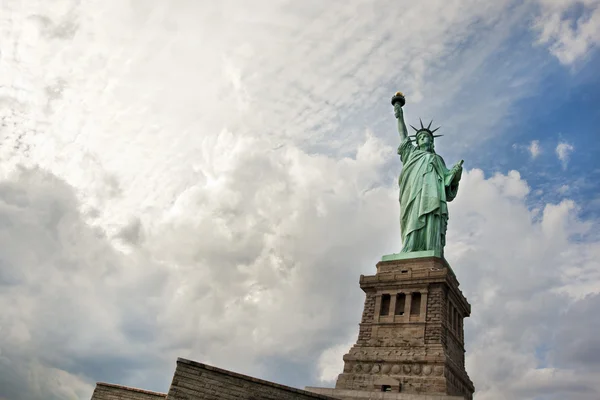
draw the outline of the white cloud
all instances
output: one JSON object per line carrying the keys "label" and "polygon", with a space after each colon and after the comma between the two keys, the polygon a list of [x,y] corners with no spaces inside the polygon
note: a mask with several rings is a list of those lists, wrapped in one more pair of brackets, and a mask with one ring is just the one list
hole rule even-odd
{"label": "white cloud", "polygon": [[323,351],[319,357],[317,367],[318,367],[319,381],[330,386],[334,386],[338,375],[342,373],[343,363],[342,358],[356,342],[356,338],[354,336],[345,343],[337,344]]}
{"label": "white cloud", "polygon": [[559,142],[555,150],[557,156],[560,161],[561,161],[563,168],[566,168],[568,164],[570,157],[571,154],[574,150],[575,149],[573,145],[569,143],[565,142]]}
{"label": "white cloud", "polygon": [[[258,376],[268,373],[268,359],[289,360],[317,379],[331,380],[337,365],[334,361],[359,321],[363,299],[356,278],[373,272],[376,259],[399,248],[394,121],[388,96],[399,88],[407,92],[409,123],[426,111],[440,120],[447,135],[460,134],[464,145],[475,145],[503,120],[511,105],[536,84],[522,46],[513,46],[504,64],[494,62],[512,31],[529,16],[527,5],[507,7],[508,2],[447,1],[413,2],[400,8],[395,4],[255,1],[248,7],[236,2],[105,1],[88,3],[37,1],[1,3],[3,51],[0,60],[0,116],[2,120],[0,209],[0,309],[0,377],[0,396],[15,399],[89,398],[94,381],[103,380],[166,391],[176,357],[187,357]],[[469,349],[471,373],[482,396],[520,393],[499,367],[509,365],[513,374],[533,373],[534,349],[555,313],[552,307],[598,290],[595,244],[570,240],[591,228],[577,219],[574,202],[546,205],[540,223],[524,203],[530,189],[517,172],[487,178],[476,170],[466,173],[460,195],[452,209],[449,255],[474,306]],[[459,150],[441,142],[438,148],[450,163]],[[552,288],[542,300],[528,301],[534,292]],[[504,91],[516,76],[524,84]],[[574,386],[568,367],[557,367]],[[515,299],[508,314],[503,298]],[[19,165],[34,166],[28,171],[15,171]],[[520,342],[523,325],[530,337]],[[488,368],[480,360],[496,360]]]}
{"label": "white cloud", "polygon": [[[473,316],[466,322],[467,336],[467,367],[476,385],[478,398],[489,399],[532,398],[561,392],[563,397],[569,397],[586,388],[593,392],[582,392],[580,398],[593,399],[600,391],[592,374],[580,375],[578,370],[555,359],[544,369],[544,361],[535,353],[541,348],[548,347],[554,351],[560,348],[561,343],[551,341],[550,333],[562,326],[558,316],[582,297],[598,294],[600,290],[600,272],[598,265],[590,266],[600,250],[600,244],[592,239],[581,241],[577,239],[593,231],[591,226],[577,217],[577,207],[572,201],[566,200],[558,204],[546,204],[541,217],[537,218],[526,206],[526,184],[517,174],[499,175],[486,180],[480,172],[475,170],[467,175],[451,211],[448,257],[473,307]],[[549,373],[557,377],[555,383],[542,383]],[[591,327],[581,319],[578,324],[583,332]],[[576,284],[572,277],[577,275],[582,278]],[[597,223],[592,228],[597,232]]]}
{"label": "white cloud", "polygon": [[[74,378],[81,373],[88,389],[92,379],[144,386],[168,381],[172,360],[182,355],[257,375],[263,372],[256,358],[274,356],[298,358],[304,363],[319,358],[316,350],[341,334],[338,324],[353,324],[361,304],[358,297],[349,302],[330,294],[352,284],[374,251],[363,250],[391,243],[384,223],[394,211],[394,192],[381,186],[382,169],[388,161],[381,153],[395,153],[369,133],[355,158],[336,160],[322,156],[309,155],[294,148],[280,151],[263,150],[266,144],[258,140],[246,147],[246,139],[224,131],[219,140],[241,150],[231,152],[225,175],[216,162],[213,179],[198,183],[178,197],[163,218],[145,226],[143,240],[125,241],[130,250],[128,256],[115,250],[101,230],[84,224],[72,188],[48,174],[35,169],[8,176],[0,187],[2,229],[0,239],[4,248],[0,283],[9,290],[0,292],[0,305],[6,310],[0,324],[7,333],[0,342],[4,357],[13,363],[23,361],[21,387],[30,387],[26,377],[28,358],[48,374],[57,369]],[[9,398],[49,398],[34,391],[23,391]],[[373,243],[363,243],[362,231],[368,226]],[[206,158],[222,154],[219,146],[212,146]],[[43,379],[41,393],[53,393]],[[130,237],[131,225],[118,238]],[[329,281],[339,281],[338,289],[332,290]],[[160,373],[160,381],[150,379]]]}
{"label": "white cloud", "polygon": [[538,140],[532,140],[528,148],[530,154],[533,159],[537,158],[541,153],[541,148]]}
{"label": "white cloud", "polygon": [[532,159],[536,159],[542,152],[542,148],[541,148],[539,140],[532,140],[529,145],[526,145],[514,143],[511,147],[515,150],[523,151],[527,151]]}
{"label": "white cloud", "polygon": [[[348,346],[348,335],[355,336],[363,299],[356,280],[361,273],[371,274],[379,256],[399,249],[396,190],[393,180],[382,179],[388,161],[381,154],[393,154],[394,150],[368,134],[356,157],[337,160],[292,149],[266,152],[260,142],[231,155],[228,173],[215,183],[201,182],[179,197],[164,218],[146,229],[144,239],[128,256],[114,251],[100,231],[83,224],[71,188],[36,169],[14,176],[0,186],[2,221],[21,221],[17,224],[5,223],[0,234],[3,249],[2,284],[7,290],[0,292],[2,307],[7,310],[0,325],[14,327],[2,340],[3,356],[14,362],[30,358],[47,377],[56,370],[65,375],[68,389],[89,397],[91,380],[105,380],[165,391],[175,357],[184,356],[262,377],[267,372],[261,361],[273,356],[304,365],[323,381],[331,380],[341,368],[341,355]],[[600,272],[595,262],[600,248],[598,243],[570,239],[590,232],[590,223],[578,220],[576,205],[571,201],[547,205],[539,219],[525,206],[529,188],[517,172],[485,178],[480,170],[465,172],[459,196],[451,206],[448,256],[475,311],[466,326],[468,367],[482,398],[528,398],[555,390],[556,386],[526,384],[522,377],[539,374],[535,349],[544,344],[557,323],[556,314],[587,295],[600,292]],[[561,380],[561,390],[595,387],[593,376],[578,375],[559,361],[551,369]],[[33,252],[20,251],[24,243],[38,243]],[[37,398],[35,390],[8,398]],[[232,145],[246,140],[223,132]],[[586,319],[576,318],[578,325],[586,329]],[[50,388],[42,379],[40,391]],[[114,368],[108,375],[100,366]]]}
{"label": "white cloud", "polygon": [[[538,0],[541,11],[533,26],[539,35],[538,42],[549,46],[550,51],[561,63],[570,65],[584,58],[592,48],[597,47],[600,42],[600,0]],[[580,14],[573,13],[579,5],[584,9]]]}
{"label": "white cloud", "polygon": [[562,195],[564,195],[568,193],[571,188],[569,185],[566,184],[562,184],[557,190],[558,193]]}
{"label": "white cloud", "polygon": [[[427,102],[427,113],[442,121],[446,135],[459,134],[464,145],[484,140],[513,103],[530,88],[527,84],[504,91],[506,82],[535,81],[535,75],[523,76],[520,71],[526,58],[518,56],[519,48],[512,49],[519,62],[499,66],[493,81],[486,78],[485,68],[525,13],[525,7],[504,8],[505,2],[415,2],[401,10],[383,3],[378,7],[359,1],[343,4],[282,2],[276,7],[269,1],[253,2],[251,10],[234,2],[163,5],[158,1],[136,2],[125,8],[119,0],[78,6],[74,1],[63,0],[58,5],[36,0],[13,10],[7,5],[6,41],[15,44],[5,48],[0,70],[5,100],[20,102],[19,112],[5,116],[14,126],[1,152],[6,163],[21,162],[27,147],[27,159],[64,176],[67,181],[94,198],[100,195],[91,177],[76,173],[84,168],[74,153],[93,159],[95,170],[118,171],[122,201],[96,206],[108,218],[119,220],[127,213],[139,213],[139,204],[150,207],[166,205],[195,178],[187,172],[190,163],[199,157],[203,140],[225,129],[248,136],[269,136],[274,144],[291,143],[324,151],[351,151],[362,134],[354,120],[378,124],[378,131],[393,129],[389,122],[377,122],[385,112],[393,119],[388,97],[400,87],[408,96],[407,108],[412,120],[425,111],[420,98]],[[48,37],[47,26],[58,27],[66,24],[75,28],[75,33],[67,38]],[[148,178],[163,183],[160,192],[147,185]],[[402,24],[402,46],[398,47],[398,24]],[[465,45],[475,33],[480,41]],[[443,3],[445,14],[435,12]],[[424,14],[428,16],[427,26],[422,23]],[[390,144],[396,136],[390,131]],[[457,103],[451,111],[447,105]]]}

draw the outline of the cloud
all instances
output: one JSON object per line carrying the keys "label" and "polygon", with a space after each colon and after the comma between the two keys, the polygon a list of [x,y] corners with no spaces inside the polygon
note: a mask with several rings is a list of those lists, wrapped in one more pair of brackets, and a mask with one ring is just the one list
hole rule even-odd
{"label": "cloud", "polygon": [[[1,327],[10,327],[9,335],[2,335],[2,353],[14,382],[0,394],[13,399],[63,398],[51,385],[54,376],[63,376],[64,390],[81,398],[90,397],[92,381],[101,380],[166,391],[175,357],[182,356],[298,386],[312,384],[267,370],[272,359],[284,359],[296,366],[299,375],[330,381],[341,368],[341,355],[349,346],[348,337],[355,337],[364,297],[355,279],[362,273],[371,274],[379,256],[399,249],[398,214],[394,179],[386,179],[387,155],[395,150],[368,133],[353,157],[338,160],[290,148],[270,151],[262,144],[223,131],[221,140],[235,150],[221,167],[228,172],[199,183],[178,197],[162,219],[146,227],[143,241],[129,241],[129,254],[114,250],[103,232],[84,223],[72,188],[41,170],[26,170],[9,177],[0,186],[3,249],[1,306],[13,312],[3,314]],[[517,172],[486,178],[480,170],[465,172],[459,196],[451,206],[448,257],[473,307],[473,317],[467,321],[467,366],[482,398],[529,398],[554,391],[597,396],[594,377],[575,373],[577,359],[565,360],[563,355],[548,356],[546,371],[561,378],[548,385],[535,349],[553,345],[549,333],[556,329],[557,315],[589,294],[600,292],[600,273],[595,263],[600,247],[596,242],[578,239],[590,232],[590,222],[579,220],[573,201],[546,205],[539,219],[525,205],[530,188]],[[36,381],[40,388],[28,390],[32,367],[45,377]],[[23,250],[23,243],[38,243],[34,251]],[[581,335],[581,349],[594,344]],[[582,316],[574,313],[572,327],[586,325],[573,322]],[[207,157],[221,153],[218,145]]]}
{"label": "cloud", "polygon": [[529,151],[532,158],[533,159],[537,158],[541,153],[541,148],[538,140],[532,140],[528,148]]}
{"label": "cloud", "polygon": [[[12,21],[5,39],[14,45],[3,49],[2,92],[6,99],[23,103],[18,114],[5,116],[14,124],[3,154],[6,163],[23,162],[22,151],[12,152],[8,144],[18,137],[29,147],[28,159],[59,174],[81,191],[93,181],[74,172],[82,169],[69,155],[87,153],[104,169],[120,174],[123,202],[99,207],[113,225],[139,205],[166,205],[194,179],[187,172],[206,136],[213,136],[226,129],[248,136],[269,135],[274,143],[293,143],[311,151],[346,155],[361,138],[365,120],[375,132],[388,132],[389,143],[395,140],[389,95],[401,88],[408,94],[407,114],[414,122],[419,115],[441,121],[447,136],[459,135],[464,146],[484,142],[519,98],[528,94],[539,78],[539,64],[522,55],[529,53],[530,43],[506,45],[529,11],[527,6],[508,7],[510,2],[414,2],[400,10],[385,1],[377,6],[358,1],[343,4],[282,2],[273,7],[270,1],[254,2],[251,10],[230,2],[163,5],[158,1],[134,2],[124,9],[118,0],[83,6],[74,1],[62,0],[57,7],[35,0],[20,10],[6,10]],[[67,23],[78,28],[74,37],[49,39],[39,22],[41,15],[50,27]],[[151,181],[170,182],[150,202],[148,184],[138,176],[152,176]],[[531,73],[531,63],[538,65],[537,74]],[[436,12],[443,3],[445,14]],[[427,27],[421,22],[426,14]]]}
{"label": "cloud", "polygon": [[[314,348],[306,350],[306,342],[322,347],[329,342],[324,338],[342,335],[332,321],[348,325],[360,310],[360,300],[355,297],[356,310],[344,307],[344,296],[331,298],[330,293],[355,280],[361,265],[357,260],[367,260],[372,257],[359,251],[359,247],[373,247],[376,243],[362,243],[361,227],[370,226],[372,237],[379,239],[379,245],[392,245],[386,237],[385,215],[374,216],[375,210],[382,207],[393,212],[394,193],[383,185],[383,170],[389,161],[381,153],[394,154],[393,150],[369,133],[354,157],[337,160],[319,155],[310,155],[291,147],[271,152],[259,141],[252,142],[231,133],[222,132],[233,143],[241,143],[228,155],[227,174],[214,181],[200,182],[179,197],[164,220],[149,228],[147,251],[167,264],[179,265],[180,272],[173,276],[172,289],[177,295],[165,303],[165,313],[159,317],[167,326],[188,318],[191,325],[178,329],[177,336],[189,353],[235,369],[252,368],[256,355],[300,357],[305,361],[310,357],[319,358]],[[197,317],[186,316],[187,304],[198,304]],[[292,315],[295,324],[279,324],[274,321],[288,321]],[[335,290],[326,282],[338,281]],[[217,147],[212,154],[222,154]],[[327,248],[336,249],[332,255]]]}
{"label": "cloud", "polygon": [[[97,376],[113,379],[125,379],[146,360],[154,358],[142,350],[157,329],[151,318],[157,304],[148,294],[160,295],[162,275],[147,259],[125,258],[115,251],[101,230],[91,227],[84,221],[72,188],[49,173],[36,169],[25,169],[16,172],[0,183],[0,241],[5,250],[0,261],[0,307],[5,310],[0,318],[0,375],[8,381],[0,385],[0,393],[10,399],[65,398],[86,398],[92,388],[90,377]],[[144,335],[139,334],[139,329],[146,330]]]}
{"label": "cloud", "polygon": [[529,145],[526,145],[514,143],[511,147],[515,150],[523,151],[527,151],[532,159],[535,160],[542,152],[542,148],[541,148],[539,140],[532,140]]}
{"label": "cloud", "polygon": [[[538,43],[550,46],[549,50],[562,64],[571,65],[584,58],[592,48],[597,47],[600,42],[600,0],[538,0],[541,12],[539,16],[534,22],[533,27],[538,33]],[[577,7],[583,8],[579,11]]]}
{"label": "cloud", "polygon": [[557,190],[558,193],[562,195],[564,195],[568,193],[571,189],[572,188],[568,185],[566,184],[562,184]]}
{"label": "cloud", "polygon": [[[597,397],[600,390],[591,375],[581,375],[575,369],[539,355],[539,348],[559,349],[560,343],[552,341],[553,333],[563,322],[558,316],[568,308],[575,307],[579,297],[600,292],[598,268],[590,265],[599,250],[599,243],[590,238],[581,242],[577,239],[593,231],[589,223],[578,218],[576,205],[568,199],[556,204],[546,204],[539,218],[526,207],[527,185],[515,172],[485,179],[482,173],[475,170],[468,174],[451,211],[448,257],[473,307],[473,315],[465,324],[467,331],[467,368],[476,384],[478,398],[488,399],[513,398],[535,398],[559,392],[590,399]],[[572,276],[583,274],[580,282],[573,284]],[[593,346],[593,342],[583,339],[582,346]],[[548,375],[555,376],[554,384],[547,380]]]}
{"label": "cloud", "polygon": [[[386,215],[375,211],[394,207],[393,192],[382,187],[381,172],[388,162],[381,154],[395,152],[368,133],[354,158],[336,159],[309,155],[296,149],[270,151],[259,141],[252,142],[224,131],[220,140],[238,149],[226,162],[198,166],[200,172],[210,174],[203,167],[213,166],[213,180],[202,181],[178,197],[163,219],[148,226],[141,241],[138,222],[129,223],[116,238],[128,251],[118,251],[101,229],[86,225],[74,188],[39,168],[10,174],[0,185],[2,232],[3,260],[0,270],[0,305],[7,311],[0,322],[5,334],[0,342],[7,369],[16,362],[21,366],[10,373],[19,375],[2,395],[13,399],[62,398],[50,385],[52,375],[61,374],[80,399],[89,396],[93,380],[108,381],[165,390],[171,371],[169,362],[182,355],[254,374],[265,374],[260,357],[281,357],[300,360],[304,365],[319,358],[318,350],[340,335],[339,325],[353,324],[360,307],[360,298],[348,299],[342,288],[350,285],[371,256],[358,250],[389,243],[385,228]],[[38,380],[39,390],[24,390],[32,386],[30,368],[46,377]],[[367,226],[375,242],[363,245],[362,228]],[[330,280],[338,281],[341,296],[331,297]],[[336,251],[332,254],[321,244],[327,241]],[[222,154],[218,145],[207,156]],[[292,317],[294,323],[277,324]],[[28,243],[36,243],[35,249],[28,249]],[[340,231],[332,236],[331,226]]]}
{"label": "cloud", "polygon": [[565,142],[560,142],[556,147],[555,151],[558,158],[561,162],[564,169],[567,167],[570,157],[571,154],[574,150],[575,149],[573,145],[569,143]]}
{"label": "cloud", "polygon": [[[209,2],[109,1],[87,4],[66,0],[51,3],[41,1],[2,4],[4,46],[0,66],[1,108],[0,187],[0,307],[7,311],[0,316],[0,396],[16,399],[90,398],[93,382],[101,380],[161,391],[167,390],[176,357],[186,357],[297,386],[310,385],[280,366],[286,363],[315,381],[332,379],[349,336],[355,336],[363,302],[357,276],[373,273],[376,260],[399,248],[396,137],[388,96],[400,88],[408,94],[407,114],[411,119],[428,113],[443,121],[445,135],[460,134],[464,146],[475,146],[497,132],[513,104],[535,87],[539,73],[528,42],[510,41],[531,14],[529,6],[503,2],[413,2],[399,9],[395,3],[253,2],[251,7],[232,2]],[[593,221],[579,221],[574,201],[545,205],[541,217],[526,208],[529,186],[516,171],[486,178],[480,170],[466,171],[460,195],[451,208],[448,255],[475,309],[467,328],[469,369],[482,396],[524,398],[551,391],[542,381],[555,370],[564,391],[594,387],[590,377],[574,374],[572,366],[557,355],[550,369],[538,372],[535,348],[553,344],[544,340],[556,320],[556,311],[598,291],[597,244],[585,236]],[[449,163],[464,149],[440,144],[439,149]]]}
{"label": "cloud", "polygon": [[[552,339],[551,348],[548,357],[556,364],[562,365],[571,369],[581,376],[597,375],[600,371],[600,342],[594,333],[598,328],[598,322],[596,318],[586,318],[587,313],[595,313],[600,305],[600,295],[596,293],[587,296],[571,304],[566,311],[560,314],[565,323],[559,325]],[[578,324],[577,328],[573,328],[573,323]],[[589,385],[597,389],[599,385]]]}
{"label": "cloud", "polygon": [[353,337],[345,343],[337,344],[323,351],[318,360],[318,378],[320,382],[327,384],[334,385],[338,375],[342,373],[343,362],[341,362],[342,358],[356,342],[356,338]]}

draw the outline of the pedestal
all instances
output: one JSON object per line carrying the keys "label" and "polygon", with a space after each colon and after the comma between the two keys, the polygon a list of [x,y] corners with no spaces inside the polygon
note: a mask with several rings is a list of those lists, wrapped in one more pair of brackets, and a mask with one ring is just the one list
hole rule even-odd
{"label": "pedestal", "polygon": [[[335,388],[338,393],[351,391],[355,394],[369,392],[388,392],[385,396],[371,398],[409,398],[397,395],[392,397],[390,393],[421,394],[431,397],[444,396],[456,396],[469,400],[473,398],[474,387],[465,369],[464,356],[463,318],[470,316],[470,305],[460,290],[456,277],[445,260],[435,256],[421,255],[419,258],[397,259],[387,256],[377,264],[377,273],[372,276],[360,276],[360,287],[367,294],[357,342],[344,357],[344,368],[337,380]],[[306,388],[312,391],[319,390],[315,388]]]}

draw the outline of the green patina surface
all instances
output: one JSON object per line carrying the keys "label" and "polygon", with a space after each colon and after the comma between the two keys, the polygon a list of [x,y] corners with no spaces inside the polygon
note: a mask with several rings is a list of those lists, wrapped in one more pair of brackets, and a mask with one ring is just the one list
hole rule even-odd
{"label": "green patina surface", "polygon": [[405,252],[391,254],[382,256],[381,261],[388,261],[409,259],[431,257],[436,257],[443,258],[441,252],[434,250],[426,250],[428,251]]}
{"label": "green patina surface", "polygon": [[405,102],[404,96],[399,92],[392,98],[392,102],[397,120],[401,143],[398,150],[403,166],[399,179],[401,217],[400,218],[402,245],[402,253],[383,257],[397,257],[393,259],[424,257],[418,254],[425,252],[434,252],[437,256],[442,257],[446,240],[448,213],[447,203],[451,201],[456,197],[462,173],[462,160],[455,164],[452,168],[448,169],[442,157],[437,154],[434,149],[434,138],[442,135],[433,135],[437,129],[431,130],[431,123],[425,128],[422,123],[419,129],[411,126],[415,131],[414,135],[408,135],[402,108]]}

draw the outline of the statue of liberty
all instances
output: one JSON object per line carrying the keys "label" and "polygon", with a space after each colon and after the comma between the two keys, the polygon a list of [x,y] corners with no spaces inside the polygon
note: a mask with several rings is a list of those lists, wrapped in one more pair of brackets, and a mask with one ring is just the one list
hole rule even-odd
{"label": "statue of liberty", "polygon": [[399,91],[392,99],[392,103],[398,123],[398,129],[401,140],[398,150],[403,166],[399,179],[401,216],[400,221],[403,248],[400,253],[406,253],[422,251],[432,251],[443,258],[448,217],[448,211],[447,202],[451,201],[456,197],[462,172],[462,160],[448,170],[441,156],[435,153],[433,139],[443,135],[433,135],[439,128],[431,130],[431,122],[426,128],[420,120],[420,129],[410,126],[416,131],[414,135],[409,136],[404,120],[402,106],[406,103],[403,94]]}

